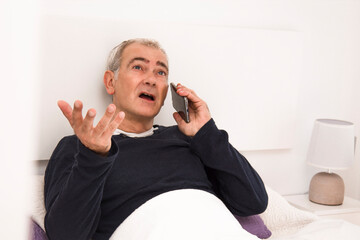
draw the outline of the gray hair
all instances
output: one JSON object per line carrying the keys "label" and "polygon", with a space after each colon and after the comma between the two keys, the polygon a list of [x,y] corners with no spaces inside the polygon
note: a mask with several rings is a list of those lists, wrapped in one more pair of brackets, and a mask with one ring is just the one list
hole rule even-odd
{"label": "gray hair", "polygon": [[121,64],[123,51],[125,50],[125,48],[131,44],[136,43],[146,46],[161,50],[164,53],[167,59],[167,55],[164,49],[162,49],[160,45],[157,41],[149,39],[141,38],[135,38],[137,39],[132,39],[124,41],[112,49],[110,53],[107,61],[106,70],[110,70],[110,71],[114,72],[114,77],[116,81],[118,72],[119,69]]}

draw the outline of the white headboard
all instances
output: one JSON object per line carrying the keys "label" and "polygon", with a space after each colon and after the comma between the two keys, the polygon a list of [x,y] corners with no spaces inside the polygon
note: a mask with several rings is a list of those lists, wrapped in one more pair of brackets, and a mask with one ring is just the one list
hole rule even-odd
{"label": "white headboard", "polygon": [[[213,117],[219,128],[226,129],[234,146],[240,150],[283,149],[292,147],[297,99],[297,83],[301,79],[302,59],[302,34],[298,32],[251,29],[217,26],[184,25],[178,24],[125,22],[109,19],[82,18],[46,15],[42,17],[40,33],[40,51],[39,56],[41,89],[39,99],[39,112],[37,121],[39,130],[36,155],[32,159],[48,159],[57,143],[63,136],[72,134],[72,130],[56,105],[57,100],[62,99],[72,103],[76,99],[82,100],[86,110],[91,107],[96,109],[100,118],[111,98],[105,92],[102,81],[107,55],[114,46],[129,38],[144,37],[158,40],[168,54],[170,69],[169,82],[179,82],[195,90],[208,104]],[[167,98],[164,108],[156,118],[156,123],[164,125],[173,125],[171,99]]]}

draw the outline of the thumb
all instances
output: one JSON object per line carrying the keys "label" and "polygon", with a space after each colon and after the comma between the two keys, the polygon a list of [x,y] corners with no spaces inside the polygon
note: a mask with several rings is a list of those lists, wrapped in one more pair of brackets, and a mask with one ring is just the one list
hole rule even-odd
{"label": "thumb", "polygon": [[179,126],[181,126],[185,123],[184,121],[178,112],[174,112],[173,115],[174,119]]}

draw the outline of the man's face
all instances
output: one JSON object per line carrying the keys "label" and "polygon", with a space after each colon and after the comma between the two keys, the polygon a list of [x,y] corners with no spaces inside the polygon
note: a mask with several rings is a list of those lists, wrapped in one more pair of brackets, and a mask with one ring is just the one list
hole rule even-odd
{"label": "man's face", "polygon": [[124,49],[120,66],[115,83],[115,91],[113,101],[117,108],[125,112],[128,118],[139,119],[153,119],[158,113],[163,104],[166,97],[168,86],[168,64],[166,56],[161,50],[143,45],[138,43],[133,43]]}

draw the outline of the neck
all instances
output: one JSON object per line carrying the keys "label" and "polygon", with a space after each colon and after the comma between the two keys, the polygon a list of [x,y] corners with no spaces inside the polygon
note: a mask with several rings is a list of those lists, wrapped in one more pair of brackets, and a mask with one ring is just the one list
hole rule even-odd
{"label": "neck", "polygon": [[141,133],[147,131],[153,127],[153,118],[147,118],[141,117],[131,116],[131,114],[125,113],[125,117],[121,124],[118,127],[120,130],[131,133]]}

